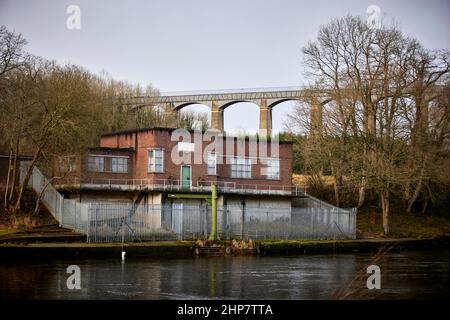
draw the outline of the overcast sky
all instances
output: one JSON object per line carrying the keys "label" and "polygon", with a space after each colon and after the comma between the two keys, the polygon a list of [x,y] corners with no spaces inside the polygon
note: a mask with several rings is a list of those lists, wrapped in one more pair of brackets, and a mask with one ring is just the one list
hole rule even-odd
{"label": "overcast sky", "polygon": [[[96,73],[106,70],[115,79],[146,85],[151,84],[161,91],[174,91],[295,86],[303,84],[301,48],[316,37],[319,26],[348,13],[365,17],[367,7],[372,4],[379,6],[383,12],[385,22],[396,21],[405,33],[418,39],[426,48],[450,48],[450,0],[387,0],[296,1],[216,0],[134,0],[130,1],[90,0],[81,1],[41,0],[0,0],[0,23],[25,36],[30,52],[64,63],[79,64]],[[258,126],[258,108],[251,104],[238,104],[227,109],[225,113],[225,127],[250,130]],[[81,8],[81,30],[70,30],[66,27],[67,7],[73,4]],[[285,103],[274,109],[274,129],[281,129],[281,119],[293,106],[289,103]],[[192,107],[198,110],[207,110],[206,107]]]}

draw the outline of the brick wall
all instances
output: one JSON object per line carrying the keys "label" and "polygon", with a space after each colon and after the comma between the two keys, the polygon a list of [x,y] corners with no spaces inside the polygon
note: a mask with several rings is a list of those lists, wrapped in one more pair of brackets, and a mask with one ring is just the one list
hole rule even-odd
{"label": "brick wall", "polygon": [[[57,184],[73,183],[83,181],[96,180],[99,182],[110,179],[115,180],[126,180],[133,179],[134,175],[134,151],[130,150],[122,150],[110,148],[94,148],[87,150],[85,155],[75,157],[75,170],[64,174],[61,170],[59,160],[55,160],[53,172],[55,176],[61,177],[65,177],[57,180]],[[111,172],[111,160],[113,156],[128,157],[128,172],[124,173],[120,172]],[[99,155],[104,156],[104,172],[88,171],[88,155]]]}
{"label": "brick wall", "polygon": [[[171,141],[172,129],[156,129],[152,130],[147,130],[133,131],[115,134],[110,134],[102,136],[100,146],[104,148],[134,148],[135,150],[133,177],[137,179],[167,179],[172,178],[179,181],[181,174],[181,165],[173,163],[171,159],[172,150],[176,150],[177,141]],[[280,180],[269,180],[262,173],[262,168],[265,167],[258,159],[252,159],[252,179],[238,178],[231,178],[231,168],[230,164],[225,163],[217,165],[217,176],[211,176],[207,175],[207,164],[204,160],[201,164],[194,164],[194,153],[186,153],[187,163],[191,165],[192,171],[192,184],[195,186],[200,178],[207,181],[226,181],[249,185],[291,186],[292,162],[292,144],[289,142],[280,142],[279,147],[280,171]],[[148,172],[148,151],[153,148],[160,148],[164,150],[164,173],[152,173]],[[225,142],[223,143],[224,147],[223,154],[236,154],[238,149],[237,141],[235,139],[232,144],[227,147]],[[195,143],[196,153],[202,154],[209,143],[205,141],[203,144]],[[250,155],[248,138],[243,144],[243,148],[246,156]],[[194,142],[194,134],[191,132],[191,142]],[[218,155],[218,163],[221,157],[224,163],[224,156]],[[271,151],[268,147],[268,157],[271,157]]]}

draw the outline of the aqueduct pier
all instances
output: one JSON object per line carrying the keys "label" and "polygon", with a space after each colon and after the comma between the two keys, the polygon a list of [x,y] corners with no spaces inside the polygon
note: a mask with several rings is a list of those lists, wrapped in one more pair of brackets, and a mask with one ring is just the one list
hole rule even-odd
{"label": "aqueduct pier", "polygon": [[[259,134],[263,136],[270,136],[272,132],[272,109],[277,105],[286,101],[301,101],[310,105],[310,134],[320,134],[322,130],[322,113],[324,105],[334,100],[332,91],[297,87],[279,87],[273,88],[238,89],[228,90],[200,91],[165,93],[156,96],[143,96],[126,98],[120,101],[120,105],[135,108],[159,106],[164,108],[168,127],[176,127],[178,111],[189,105],[200,104],[208,106],[211,112],[211,128],[224,132],[224,110],[231,105],[242,102],[248,102],[256,104],[259,108]],[[428,111],[429,103],[442,93],[444,88],[436,86],[425,95],[423,101],[418,101],[417,111],[422,122],[428,120]],[[376,117],[374,108],[369,108],[365,111],[364,120],[365,130],[374,134]],[[409,88],[405,88],[402,95],[416,98]],[[373,97],[372,105],[375,105],[385,97]]]}
{"label": "aqueduct pier", "polygon": [[319,129],[322,122],[322,109],[323,105],[332,100],[330,94],[325,91],[314,90],[297,87],[283,87],[281,88],[265,88],[245,89],[202,91],[163,93],[157,96],[144,96],[127,98],[120,104],[133,108],[137,108],[155,106],[162,106],[168,120],[168,127],[176,127],[177,112],[189,105],[200,104],[208,106],[211,111],[211,128],[224,132],[224,110],[231,105],[242,102],[249,102],[258,105],[259,109],[259,135],[272,135],[272,109],[277,105],[286,101],[299,101],[308,102],[311,107],[311,130]]}

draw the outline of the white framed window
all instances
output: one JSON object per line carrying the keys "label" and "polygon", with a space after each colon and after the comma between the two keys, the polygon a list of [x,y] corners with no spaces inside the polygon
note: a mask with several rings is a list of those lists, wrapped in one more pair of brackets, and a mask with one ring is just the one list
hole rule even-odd
{"label": "white framed window", "polygon": [[251,159],[243,157],[233,157],[231,160],[231,177],[234,178],[251,178],[252,168],[252,163]]}
{"label": "white framed window", "polygon": [[97,156],[91,155],[89,156],[88,157],[88,171],[95,172],[103,172],[104,170],[104,157],[102,156]]}
{"label": "white framed window", "polygon": [[216,175],[217,161],[217,155],[215,152],[211,152],[209,153],[208,154],[208,175]]}
{"label": "white framed window", "polygon": [[280,178],[280,163],[279,159],[269,159],[271,160],[267,160],[267,165],[266,170],[267,168],[266,175],[267,179],[279,180]]}
{"label": "white framed window", "polygon": [[162,149],[152,149],[148,151],[148,172],[160,173],[164,172],[164,150]]}
{"label": "white framed window", "polygon": [[112,157],[111,160],[111,171],[115,173],[127,173],[128,171],[128,158],[124,157]]}
{"label": "white framed window", "polygon": [[76,171],[76,164],[77,158],[74,156],[70,156],[68,160],[68,170],[69,172],[73,172]]}
{"label": "white framed window", "polygon": [[77,158],[74,156],[65,156],[60,158],[60,172],[62,173],[75,172],[76,170],[76,162]]}

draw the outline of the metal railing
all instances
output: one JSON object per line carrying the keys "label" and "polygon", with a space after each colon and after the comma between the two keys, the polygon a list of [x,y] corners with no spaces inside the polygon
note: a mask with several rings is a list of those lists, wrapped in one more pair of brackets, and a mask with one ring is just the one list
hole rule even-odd
{"label": "metal railing", "polygon": [[[41,195],[41,202],[45,205],[48,210],[58,222],[60,226],[72,229],[78,232],[86,233],[88,226],[88,213],[89,205],[85,203],[81,203],[72,199],[67,199],[63,197],[41,172],[38,167],[33,167],[32,173],[28,185],[31,188],[39,195]],[[23,183],[25,173],[28,169],[29,163],[23,163],[20,168],[21,172],[20,176]]]}
{"label": "metal railing", "polygon": [[250,88],[242,88],[226,89],[204,90],[181,91],[165,92],[160,92],[160,96],[183,96],[192,95],[213,94],[224,94],[248,92],[254,93],[265,92],[277,92],[294,91],[298,91],[305,90],[307,87],[293,86],[286,86],[284,87],[272,87]]}
{"label": "metal railing", "polygon": [[[158,205],[146,205],[136,206],[132,204],[97,203],[91,203],[89,207],[88,241],[95,242],[133,241],[156,240],[184,240],[207,239],[211,229],[211,208],[206,205],[188,205],[181,203]],[[221,239],[251,239],[255,240],[268,239],[342,239],[355,238],[356,222],[356,210],[317,208],[276,208],[272,207],[264,208],[232,206],[218,207],[218,232]]]}
{"label": "metal railing", "polygon": [[276,184],[240,183],[233,181],[228,181],[200,180],[192,184],[186,185],[182,180],[172,179],[156,179],[152,178],[142,179],[120,179],[98,178],[79,178],[75,177],[70,179],[54,183],[60,188],[68,188],[73,187],[91,189],[108,189],[131,190],[148,190],[177,191],[210,192],[212,184],[216,184],[219,192],[248,194],[268,194],[301,195],[307,192],[306,186],[280,185]]}
{"label": "metal railing", "polygon": [[125,105],[142,104],[176,103],[199,102],[222,101],[237,100],[241,101],[245,100],[264,99],[296,99],[307,96],[323,96],[327,97],[332,93],[328,90],[307,88],[303,87],[276,87],[272,88],[227,89],[217,90],[194,91],[164,92],[158,95],[138,96],[129,97],[121,99],[120,102]]}

